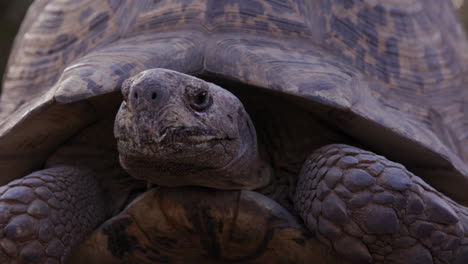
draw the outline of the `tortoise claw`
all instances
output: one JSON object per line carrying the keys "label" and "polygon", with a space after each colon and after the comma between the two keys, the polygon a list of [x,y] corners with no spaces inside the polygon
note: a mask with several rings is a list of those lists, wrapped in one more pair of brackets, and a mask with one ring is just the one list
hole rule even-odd
{"label": "tortoise claw", "polygon": [[308,263],[313,260],[322,263],[338,263],[336,257],[329,255],[327,251],[304,226],[298,223],[294,217],[274,201],[260,194],[250,191],[222,191],[200,188],[183,188],[171,189],[159,188],[150,190],[135,200],[120,214],[104,223],[74,252],[81,262],[94,263],[224,263],[231,262],[254,263]]}

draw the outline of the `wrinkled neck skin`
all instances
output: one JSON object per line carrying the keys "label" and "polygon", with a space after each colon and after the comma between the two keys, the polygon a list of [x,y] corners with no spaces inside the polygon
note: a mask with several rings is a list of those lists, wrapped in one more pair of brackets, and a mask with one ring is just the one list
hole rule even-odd
{"label": "wrinkled neck skin", "polygon": [[[239,152],[238,156],[225,166],[225,167],[213,172],[217,175],[226,175],[227,178],[232,179],[247,179],[251,178],[253,179],[257,179],[255,184],[251,186],[241,186],[235,187],[235,180],[231,183],[234,189],[256,189],[264,187],[268,184],[272,176],[272,170],[269,164],[263,161],[260,156],[258,150],[257,141],[255,137],[251,145],[245,144],[243,149]],[[250,117],[249,120],[250,123]]]}
{"label": "wrinkled neck skin", "polygon": [[[230,162],[220,169],[216,169],[211,172],[213,178],[221,176],[227,178],[227,188],[226,188],[224,184],[219,186],[212,186],[215,188],[222,189],[248,189],[250,190],[265,187],[269,183],[272,176],[272,170],[269,164],[263,161],[258,150],[258,145],[256,132],[250,117],[246,112],[244,113],[239,121],[239,134],[241,145],[235,157]],[[248,184],[243,184],[244,182],[248,182]]]}
{"label": "wrinkled neck skin", "polygon": [[[205,171],[201,170],[201,173],[209,175],[209,179],[206,183],[202,183],[201,186],[212,187],[212,188],[233,190],[240,189],[246,189],[250,190],[265,187],[269,182],[272,175],[272,168],[265,162],[264,162],[259,154],[255,129],[250,118],[247,113],[245,113],[242,120],[239,120],[239,131],[241,146],[232,160],[231,160],[223,167],[215,169],[208,169]],[[193,177],[197,177],[200,172],[195,172]]]}
{"label": "wrinkled neck skin", "polygon": [[226,90],[215,85],[185,74],[161,69],[153,69],[141,73],[125,82],[122,89],[124,100],[115,120],[114,134],[117,139],[121,166],[133,177],[161,186],[169,187],[190,186],[199,186],[225,190],[256,189],[266,186],[270,181],[272,172],[270,166],[262,160],[259,154],[255,129],[250,118],[239,99]]}

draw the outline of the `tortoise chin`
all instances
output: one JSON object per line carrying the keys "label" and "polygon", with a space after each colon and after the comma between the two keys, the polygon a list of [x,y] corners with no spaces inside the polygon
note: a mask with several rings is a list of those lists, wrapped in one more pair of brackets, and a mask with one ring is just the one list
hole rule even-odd
{"label": "tortoise chin", "polygon": [[[137,178],[145,178],[158,167],[167,172],[170,168],[162,168],[163,164],[170,164],[178,168],[187,167],[199,170],[202,169],[210,169],[214,170],[223,168],[228,164],[237,156],[241,155],[240,150],[241,146],[239,141],[220,133],[197,133],[203,130],[197,129],[175,129],[166,133],[158,140],[152,139],[148,136],[134,137],[124,137],[118,138],[118,146],[121,162],[126,168],[139,167],[140,170],[145,170],[142,177],[140,173],[131,175]],[[158,180],[152,177],[145,180],[154,182]],[[149,170],[147,173],[146,168]]]}
{"label": "tortoise chin", "polygon": [[[207,184],[199,181],[197,174],[203,173],[207,175],[207,171],[220,171],[238,157],[243,155],[245,151],[237,137],[230,136],[218,130],[186,126],[157,128],[145,128],[147,123],[142,124],[135,122],[121,123],[127,119],[123,118],[116,122],[115,132],[118,142],[118,147],[121,165],[135,178],[142,179],[159,185],[170,186],[198,185],[207,186]],[[118,115],[134,115],[126,110],[122,110]],[[134,117],[130,120],[138,120],[138,117]],[[181,178],[181,174],[187,177]]]}
{"label": "tortoise chin", "polygon": [[[239,140],[222,139],[207,137],[192,137],[178,138],[173,141],[165,140],[163,144],[149,144],[142,148],[138,148],[134,141],[119,140],[118,144],[120,164],[132,177],[162,186],[172,187],[187,186],[200,186],[218,189],[254,189],[265,186],[269,181],[269,174],[261,173],[251,173],[251,168],[256,169],[259,164],[256,159],[248,160],[253,156],[247,148],[240,148]],[[255,164],[248,164],[253,160]],[[232,154],[227,151],[231,150]]]}

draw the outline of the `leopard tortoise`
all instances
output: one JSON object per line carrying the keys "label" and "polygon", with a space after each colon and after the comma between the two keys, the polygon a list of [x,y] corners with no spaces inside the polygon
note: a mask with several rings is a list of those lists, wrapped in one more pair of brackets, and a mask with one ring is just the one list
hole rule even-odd
{"label": "leopard tortoise", "polygon": [[[0,191],[1,263],[172,263],[216,263],[235,262],[258,263],[342,263],[468,263],[468,192],[468,116],[466,80],[468,48],[466,38],[450,1],[434,0],[283,0],[175,0],[99,0],[36,0],[29,10],[15,43],[4,79],[1,99],[0,154],[1,187]],[[147,190],[147,182],[158,186]]]}

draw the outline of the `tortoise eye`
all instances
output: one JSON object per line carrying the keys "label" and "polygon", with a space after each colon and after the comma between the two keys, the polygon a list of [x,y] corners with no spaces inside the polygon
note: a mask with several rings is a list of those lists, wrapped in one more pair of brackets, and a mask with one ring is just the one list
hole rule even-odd
{"label": "tortoise eye", "polygon": [[202,111],[209,107],[210,106],[212,102],[212,98],[210,96],[208,92],[203,90],[204,91],[200,91],[191,96],[190,101],[190,107],[197,111]]}
{"label": "tortoise eye", "polygon": [[194,103],[198,105],[202,105],[206,103],[208,94],[206,93],[208,92],[205,91],[198,93],[195,98]]}

